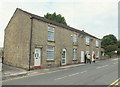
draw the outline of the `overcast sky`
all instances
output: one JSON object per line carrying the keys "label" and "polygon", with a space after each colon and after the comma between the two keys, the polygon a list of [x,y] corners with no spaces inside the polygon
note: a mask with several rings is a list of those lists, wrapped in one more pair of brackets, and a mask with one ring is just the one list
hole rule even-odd
{"label": "overcast sky", "polygon": [[4,30],[6,27],[16,8],[20,8],[24,10],[37,15],[42,16],[48,12],[51,13],[55,12],[64,16],[68,25],[74,28],[78,29],[83,30],[88,33],[93,35],[101,39],[104,35],[113,34],[118,38],[118,1],[120,0],[1,0],[0,3],[0,47],[3,47],[4,35]]}

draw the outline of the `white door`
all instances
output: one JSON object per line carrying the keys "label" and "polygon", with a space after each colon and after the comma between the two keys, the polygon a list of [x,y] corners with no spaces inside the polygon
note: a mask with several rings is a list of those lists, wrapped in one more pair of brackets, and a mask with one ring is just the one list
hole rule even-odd
{"label": "white door", "polygon": [[99,58],[99,50],[97,53],[97,57]]}
{"label": "white door", "polygon": [[94,60],[93,56],[95,52],[93,50],[92,53],[92,61],[94,61]]}
{"label": "white door", "polygon": [[66,65],[66,49],[62,49],[62,54],[61,65]]}
{"label": "white door", "polygon": [[81,51],[81,62],[84,62],[84,51]]}
{"label": "white door", "polygon": [[86,54],[89,54],[89,51],[86,51]]}
{"label": "white door", "polygon": [[40,66],[41,62],[41,49],[39,48],[35,48],[34,59],[34,66]]}

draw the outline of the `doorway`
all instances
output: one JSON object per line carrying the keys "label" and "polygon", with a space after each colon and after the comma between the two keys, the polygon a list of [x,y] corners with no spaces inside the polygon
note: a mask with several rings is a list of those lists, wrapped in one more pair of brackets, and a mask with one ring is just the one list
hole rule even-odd
{"label": "doorway", "polygon": [[41,49],[39,48],[35,48],[34,57],[34,68],[36,69],[40,69],[41,61]]}
{"label": "doorway", "polygon": [[85,61],[84,56],[84,51],[81,51],[81,61],[79,62],[83,63]]}
{"label": "doorway", "polygon": [[66,65],[66,49],[62,49],[62,54],[61,65]]}

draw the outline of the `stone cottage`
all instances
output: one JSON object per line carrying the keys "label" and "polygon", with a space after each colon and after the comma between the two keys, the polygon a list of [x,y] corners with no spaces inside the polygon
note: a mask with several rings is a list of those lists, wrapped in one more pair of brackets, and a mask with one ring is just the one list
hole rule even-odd
{"label": "stone cottage", "polygon": [[4,63],[10,65],[23,68],[28,70],[33,69],[46,68],[51,67],[55,67],[72,64],[83,63],[84,61],[84,57],[85,53],[89,53],[92,55],[91,56],[95,53],[98,58],[100,58],[101,54],[101,40],[98,38],[92,35],[80,30],[52,21],[47,19],[43,17],[38,16],[22,10],[18,8],[17,8],[7,26],[5,30],[4,47]]}

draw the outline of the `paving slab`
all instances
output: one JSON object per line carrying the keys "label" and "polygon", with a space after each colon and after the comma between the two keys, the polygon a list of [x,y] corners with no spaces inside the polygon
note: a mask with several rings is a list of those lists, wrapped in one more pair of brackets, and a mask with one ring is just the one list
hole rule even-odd
{"label": "paving slab", "polygon": [[3,80],[8,78],[13,77],[25,75],[28,73],[26,70],[18,68],[4,64],[2,64],[2,78]]}

